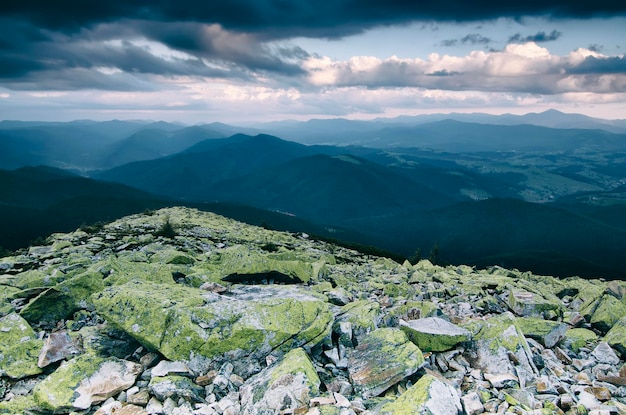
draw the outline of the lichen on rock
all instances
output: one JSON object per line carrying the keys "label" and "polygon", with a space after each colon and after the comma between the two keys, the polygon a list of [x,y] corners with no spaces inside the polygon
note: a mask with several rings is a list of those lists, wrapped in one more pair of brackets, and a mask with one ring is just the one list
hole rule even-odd
{"label": "lichen on rock", "polygon": [[44,342],[38,339],[34,331],[27,321],[14,312],[4,317],[0,318],[0,376],[5,375],[14,379],[18,379],[38,374],[42,372],[37,363],[39,354]]}

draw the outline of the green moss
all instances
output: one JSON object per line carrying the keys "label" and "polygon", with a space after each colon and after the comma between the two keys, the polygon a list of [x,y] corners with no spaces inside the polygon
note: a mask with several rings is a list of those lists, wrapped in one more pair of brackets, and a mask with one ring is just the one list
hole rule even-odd
{"label": "green moss", "polygon": [[394,298],[411,298],[415,292],[415,290],[412,286],[405,282],[398,284],[392,283],[388,283],[383,286],[383,290],[384,294]]}
{"label": "green moss", "polygon": [[567,326],[563,323],[556,322],[533,317],[516,318],[516,324],[524,335],[525,336],[537,340],[545,346],[549,348],[553,347],[560,337],[564,336]]}
{"label": "green moss", "polygon": [[41,369],[37,366],[38,358],[40,352],[43,345],[43,340],[38,340],[34,331],[25,319],[14,313],[12,313],[0,319],[0,374],[4,373],[11,378],[18,379],[41,373]]}
{"label": "green moss", "polygon": [[456,334],[446,333],[436,333],[421,331],[412,327],[408,324],[402,323],[399,328],[406,333],[409,339],[421,349],[426,352],[440,352],[453,349],[459,343],[470,341],[470,333],[457,327]]}
{"label": "green moss", "polygon": [[548,299],[543,296],[536,293],[524,290],[514,288],[509,292],[508,303],[511,310],[520,316],[536,316],[543,317],[545,313],[554,313],[557,315],[561,315],[563,310],[563,304],[557,299]]}
{"label": "green moss", "polygon": [[314,267],[314,262],[307,262],[304,258],[300,259],[283,259],[279,256],[273,255],[261,250],[257,251],[242,245],[237,245],[214,252],[210,257],[208,261],[197,266],[192,270],[196,273],[204,273],[210,281],[216,281],[232,275],[260,275],[267,274],[271,272],[277,272],[286,276],[295,282],[307,283],[313,279],[317,280],[317,275],[314,275],[314,269],[320,270],[320,266]]}

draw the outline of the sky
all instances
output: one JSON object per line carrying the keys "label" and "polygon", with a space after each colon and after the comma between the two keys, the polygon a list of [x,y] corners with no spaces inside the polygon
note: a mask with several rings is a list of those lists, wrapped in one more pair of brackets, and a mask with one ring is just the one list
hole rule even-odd
{"label": "sky", "polygon": [[506,1],[468,0],[207,0],[111,0],[96,2],[81,0],[3,0],[0,5],[0,119],[60,121],[127,119],[164,120],[193,124],[219,121],[240,124],[288,119],[337,118],[365,119],[434,113],[471,112],[524,114],[552,109],[610,119],[626,119],[626,3],[612,0],[512,0]]}

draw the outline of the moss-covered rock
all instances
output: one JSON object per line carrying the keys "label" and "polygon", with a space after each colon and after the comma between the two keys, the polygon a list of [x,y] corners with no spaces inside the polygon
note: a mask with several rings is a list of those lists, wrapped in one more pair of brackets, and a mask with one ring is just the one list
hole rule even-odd
{"label": "moss-covered rock", "polygon": [[308,283],[313,278],[317,278],[314,271],[320,272],[320,267],[301,259],[292,259],[288,256],[273,255],[261,249],[257,250],[240,245],[237,245],[213,251],[207,261],[194,267],[192,271],[206,276],[208,281],[216,282],[223,280],[237,282],[259,282],[264,279],[268,281],[273,280],[290,283]]}
{"label": "moss-covered rock", "polygon": [[416,372],[424,363],[424,358],[420,349],[410,341],[402,330],[395,328],[381,328],[364,335],[359,339],[359,344],[350,355],[348,365],[349,375],[356,392],[365,398],[376,396],[382,393],[400,381]]}
{"label": "moss-covered rock", "polygon": [[4,286],[0,285],[0,318],[15,311],[13,305],[12,307],[11,301],[15,299],[20,297],[19,294],[23,291],[20,289],[15,287],[9,286]]}
{"label": "moss-covered rock", "polygon": [[66,274],[55,268],[48,269],[34,269],[22,272],[15,275],[6,275],[0,276],[0,284],[12,286],[23,290],[35,288],[47,287],[51,287],[61,282],[67,278]]}
{"label": "moss-covered rock", "polygon": [[93,403],[103,401],[132,386],[142,369],[141,365],[112,357],[106,358],[96,356],[92,354],[85,354],[63,363],[58,369],[46,378],[34,388],[33,393],[35,401],[40,408],[57,413],[71,408],[88,409]]}
{"label": "moss-covered rock", "polygon": [[442,379],[437,378],[431,374],[427,374],[418,379],[420,380],[408,389],[394,401],[383,406],[380,410],[380,415],[454,415],[462,412],[461,400],[459,392]]}
{"label": "moss-covered rock", "polygon": [[38,413],[42,410],[37,405],[32,395],[19,395],[14,397],[10,400],[4,400],[0,401],[0,414],[9,415],[22,415],[34,413]]}
{"label": "moss-covered rock", "polygon": [[566,331],[565,336],[562,342],[563,346],[568,348],[577,353],[582,347],[586,347],[595,343],[598,339],[598,335],[592,331],[584,328],[574,328]]}
{"label": "moss-covered rock", "polygon": [[518,326],[526,337],[529,337],[538,341],[547,348],[552,348],[562,340],[566,333],[567,329],[567,324],[556,322],[533,317],[525,317],[516,320]]}
{"label": "moss-covered rock", "polygon": [[308,406],[311,397],[319,396],[320,380],[314,367],[305,351],[299,347],[288,352],[281,361],[268,367],[258,374],[250,378],[240,389],[242,409],[243,413],[254,415],[264,413],[269,410],[273,413],[282,413]]}
{"label": "moss-covered rock", "polygon": [[508,306],[514,313],[520,316],[527,316],[546,317],[551,314],[557,315],[561,315],[564,307],[560,301],[550,300],[539,294],[524,290],[513,288],[510,292],[508,298]]}
{"label": "moss-covered rock", "polygon": [[158,283],[175,283],[171,273],[177,269],[173,265],[162,263],[156,263],[138,262],[122,255],[117,256],[111,256],[93,265],[91,269],[99,272],[105,276],[104,285],[108,286],[125,284],[132,280],[138,279]]}
{"label": "moss-covered rock", "polygon": [[101,274],[96,272],[87,272],[64,281],[51,288],[47,289],[38,296],[29,302],[20,313],[25,319],[32,323],[40,322],[53,323],[70,316],[76,311],[82,308],[88,308],[91,303],[90,297],[93,293],[101,291],[104,287]]}
{"label": "moss-covered rock", "polygon": [[336,318],[336,324],[343,322],[351,322],[353,333],[357,337],[376,329],[379,327],[382,321],[383,314],[379,303],[377,302],[366,300],[359,300],[350,303],[342,307]]}
{"label": "moss-covered rock", "polygon": [[165,264],[180,265],[191,265],[195,263],[196,259],[192,256],[180,251],[171,249],[166,249],[155,252],[150,258],[150,262],[155,263]]}
{"label": "moss-covered rock", "polygon": [[27,321],[17,314],[13,313],[1,318],[0,319],[0,376],[5,375],[11,378],[17,379],[41,373],[41,370],[37,365],[39,354],[44,344],[42,340],[38,339],[34,331]]}
{"label": "moss-covered rock", "polygon": [[433,351],[438,352],[450,350],[460,343],[469,341],[471,337],[471,333],[467,330],[438,317],[428,317],[426,318],[406,321],[400,320],[400,327],[407,335],[410,340],[419,347],[422,351],[427,352]]}
{"label": "moss-covered rock", "polygon": [[613,324],[613,326],[606,335],[603,340],[609,344],[612,347],[620,352],[622,356],[626,358],[626,317],[620,318],[620,320]]}
{"label": "moss-covered rock", "polygon": [[515,317],[509,312],[484,320],[474,320],[462,325],[472,333],[475,351],[475,365],[487,373],[494,374],[506,374],[515,373],[516,369],[512,364],[508,354],[514,355],[519,363],[519,368],[531,373],[536,372],[529,346],[522,332],[517,325]]}
{"label": "moss-covered rock", "polygon": [[[327,304],[301,290],[296,292],[278,287],[265,296],[260,287],[255,292],[249,291],[246,299],[204,293],[199,290],[178,285],[151,284],[139,280],[128,284],[108,288],[93,298],[96,308],[109,322],[127,333],[148,348],[159,351],[170,360],[187,360],[192,352],[210,359],[225,357],[235,360],[245,358],[261,359],[277,348],[288,350],[294,347],[310,347],[329,335],[333,318]],[[296,299],[296,293],[302,294]]]}
{"label": "moss-covered rock", "polygon": [[604,333],[608,332],[615,323],[623,317],[626,316],[626,306],[619,300],[611,295],[607,294],[601,298],[595,310],[591,316],[590,321],[593,327]]}

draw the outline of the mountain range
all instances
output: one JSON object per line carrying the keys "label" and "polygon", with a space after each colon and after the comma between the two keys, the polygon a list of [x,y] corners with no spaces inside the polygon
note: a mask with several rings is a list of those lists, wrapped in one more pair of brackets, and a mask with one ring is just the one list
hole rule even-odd
{"label": "mountain range", "polygon": [[388,250],[400,257],[429,257],[442,263],[463,263],[482,266],[495,264],[546,274],[622,278],[622,253],[626,247],[626,122],[599,120],[552,111],[524,116],[448,115],[367,121],[331,120],[273,123],[242,127],[216,123],[190,127],[162,122],[125,121],[56,123],[0,122],[0,169],[0,201],[2,237],[0,246],[15,250],[35,237],[148,209],[181,204],[198,207],[277,229],[299,230]]}

